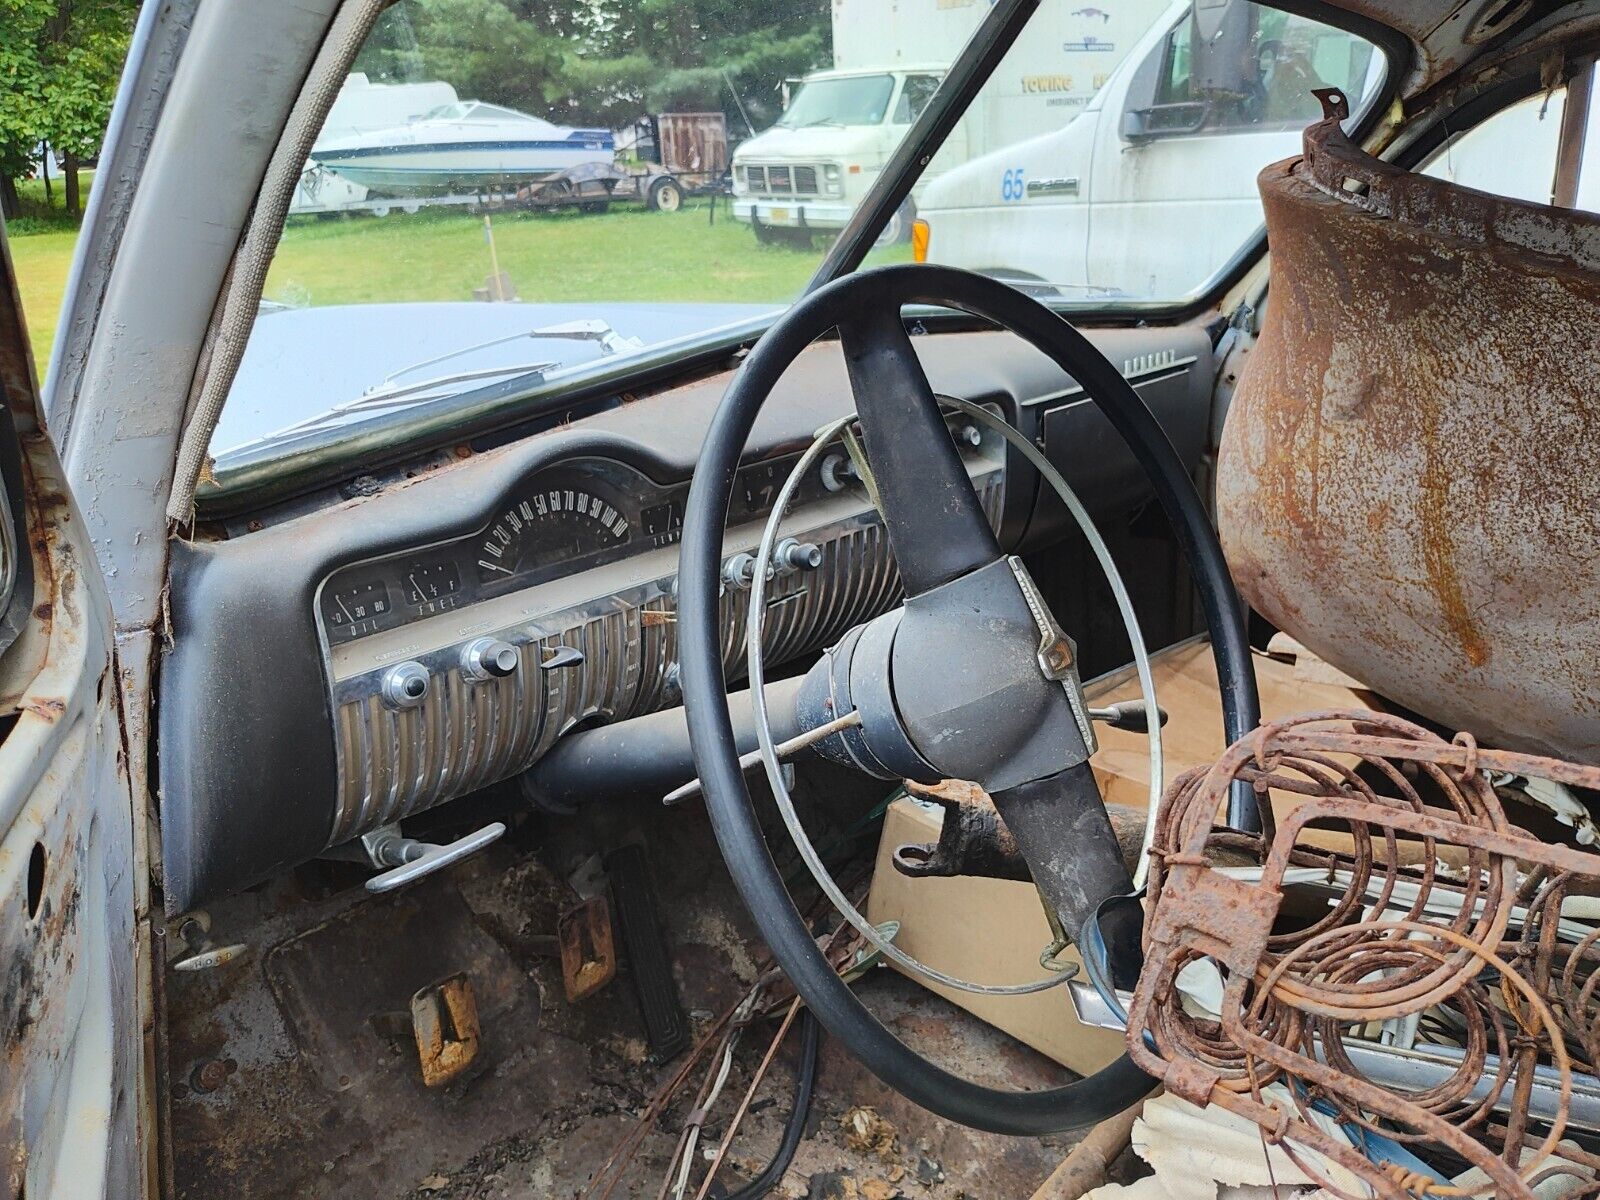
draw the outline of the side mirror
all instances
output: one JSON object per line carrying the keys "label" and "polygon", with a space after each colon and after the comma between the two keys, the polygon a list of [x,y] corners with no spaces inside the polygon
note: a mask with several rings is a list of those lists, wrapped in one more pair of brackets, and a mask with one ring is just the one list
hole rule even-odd
{"label": "side mirror", "polygon": [[1198,132],[1205,124],[1210,111],[1209,103],[1201,101],[1188,101],[1124,110],[1121,131],[1124,140],[1137,145],[1157,138],[1181,136]]}
{"label": "side mirror", "polygon": [[1153,136],[1145,116],[1155,104],[1159,79],[1166,60],[1171,34],[1158,43],[1132,73],[1124,93],[1120,132],[1123,139],[1133,144]]}

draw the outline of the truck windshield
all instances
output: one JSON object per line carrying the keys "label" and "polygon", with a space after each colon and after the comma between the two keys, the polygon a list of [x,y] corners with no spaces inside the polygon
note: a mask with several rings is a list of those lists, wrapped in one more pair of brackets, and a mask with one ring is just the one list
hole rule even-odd
{"label": "truck windshield", "polygon": [[885,117],[893,87],[893,77],[888,74],[816,79],[802,83],[787,109],[775,124],[788,128],[801,128],[824,125],[851,126],[879,125]]}
{"label": "truck windshield", "polygon": [[[216,488],[263,480],[296,456],[337,457],[344,442],[511,415],[584,382],[626,377],[635,363],[747,340],[804,291],[831,243],[878,184],[915,118],[993,7],[981,0],[772,0],[758,5],[712,0],[396,0],[369,32],[300,174],[245,355],[211,442]],[[1262,216],[1254,178],[1265,164],[1296,153],[1319,86],[1343,87],[1357,111],[1379,95],[1384,65],[1369,43],[1340,29],[1247,1],[1133,0],[1097,8],[1072,0],[1045,0],[880,231],[867,265],[924,259],[993,274],[1067,306],[1189,301],[1257,238]],[[614,337],[567,337],[573,328],[610,330]],[[783,111],[785,82],[804,79]]]}

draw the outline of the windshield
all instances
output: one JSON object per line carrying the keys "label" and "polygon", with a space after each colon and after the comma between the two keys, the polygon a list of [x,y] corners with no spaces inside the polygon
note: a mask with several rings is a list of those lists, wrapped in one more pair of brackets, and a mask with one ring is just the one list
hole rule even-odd
{"label": "windshield", "polygon": [[828,124],[843,126],[880,124],[884,119],[894,84],[893,77],[888,75],[817,79],[801,83],[788,108],[776,123],[783,127],[800,128]]}
{"label": "windshield", "polygon": [[[244,357],[211,444],[218,488],[249,475],[258,481],[297,452],[337,455],[344,439],[503,421],[531,404],[557,404],[580,381],[627,381],[642,362],[669,366],[688,352],[745,343],[799,296],[992,6],[979,0],[777,0],[746,6],[715,0],[545,0],[398,0],[377,19],[302,170]],[[1318,111],[1312,88],[1338,85],[1363,107],[1379,95],[1384,63],[1365,40],[1308,19],[1239,0],[1190,8],[1183,0],[1131,0],[1108,8],[1045,0],[880,232],[866,265],[917,260],[950,264],[1001,277],[1055,303],[1099,309],[1190,302],[1260,242],[1261,209],[1254,178],[1265,164],[1298,153],[1301,129]]]}

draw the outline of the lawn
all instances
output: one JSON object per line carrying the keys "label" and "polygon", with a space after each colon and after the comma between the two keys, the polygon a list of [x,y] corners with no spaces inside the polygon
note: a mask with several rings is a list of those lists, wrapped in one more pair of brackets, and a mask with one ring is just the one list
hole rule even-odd
{"label": "lawn", "polygon": [[[723,201],[711,222],[703,202],[669,215],[619,206],[606,214],[501,212],[492,216],[493,243],[499,266],[525,302],[603,301],[780,302],[795,297],[820,261],[824,249],[757,245],[749,228],[732,220]],[[470,300],[492,271],[483,218],[460,209],[435,208],[408,215],[398,210],[385,217],[291,218],[268,277],[265,298],[296,306],[425,300]],[[9,232],[37,363],[43,375],[76,234],[60,213],[41,212],[14,224]],[[873,261],[909,259],[908,247],[874,254]]]}
{"label": "lawn", "polygon": [[[21,216],[7,223],[8,241],[18,277],[24,316],[28,328],[38,373],[43,377],[77,237],[77,221],[64,213],[64,195],[59,180],[54,181],[52,197],[47,201],[42,181],[34,180],[18,182]],[[93,177],[92,172],[80,172],[82,199],[86,202]]]}

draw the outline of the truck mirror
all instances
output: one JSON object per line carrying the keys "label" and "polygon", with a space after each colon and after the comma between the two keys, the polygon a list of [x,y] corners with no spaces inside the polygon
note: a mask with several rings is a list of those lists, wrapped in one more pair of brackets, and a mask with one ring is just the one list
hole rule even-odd
{"label": "truck mirror", "polygon": [[1124,105],[1120,129],[1123,139],[1130,142],[1138,142],[1149,138],[1152,134],[1146,115],[1156,100],[1158,85],[1171,39],[1170,35],[1157,44],[1131,75],[1124,97]]}

